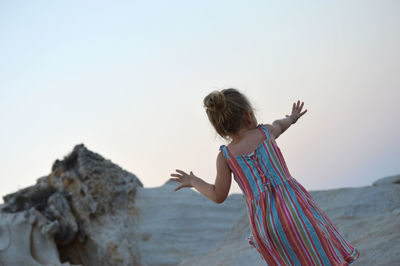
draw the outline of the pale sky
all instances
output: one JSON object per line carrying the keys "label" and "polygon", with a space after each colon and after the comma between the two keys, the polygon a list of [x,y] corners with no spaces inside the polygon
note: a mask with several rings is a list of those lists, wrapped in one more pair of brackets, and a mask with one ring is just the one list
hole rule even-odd
{"label": "pale sky", "polygon": [[[136,175],[147,188],[164,185],[176,168],[193,173],[213,185],[216,175],[216,160],[219,146],[227,143],[217,135],[208,120],[203,105],[203,98],[213,90],[234,87],[244,92],[256,109],[258,123],[271,123],[290,114],[293,102],[300,99],[308,111],[277,140],[291,174],[308,190],[315,190],[367,186],[379,178],[400,173],[400,112],[398,103],[400,94],[400,1],[278,1],[229,1],[4,1],[0,2],[0,148],[0,196],[34,184],[37,178],[49,174],[54,161],[67,155],[76,144],[84,143],[86,147]],[[233,178],[230,193],[242,193]]]}

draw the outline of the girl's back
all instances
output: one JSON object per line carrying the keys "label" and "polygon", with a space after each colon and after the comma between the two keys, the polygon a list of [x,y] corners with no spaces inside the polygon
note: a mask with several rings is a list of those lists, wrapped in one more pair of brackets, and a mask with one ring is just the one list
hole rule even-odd
{"label": "girl's back", "polygon": [[[226,146],[221,144],[220,148],[227,160],[228,165],[231,169],[236,181],[242,190],[245,197],[250,200],[257,196],[262,192],[264,192],[266,187],[271,185],[276,186],[288,181],[292,178],[290,174],[280,150],[275,141],[271,136],[266,126],[259,124],[256,129],[251,132],[236,144]],[[239,151],[247,150],[245,153]],[[252,147],[250,151],[247,147]],[[259,134],[262,137],[261,142]]]}

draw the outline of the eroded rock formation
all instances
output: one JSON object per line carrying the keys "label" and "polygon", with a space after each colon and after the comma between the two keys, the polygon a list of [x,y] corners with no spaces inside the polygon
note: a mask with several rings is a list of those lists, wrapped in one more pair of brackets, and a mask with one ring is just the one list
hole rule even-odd
{"label": "eroded rock formation", "polygon": [[[49,175],[39,178],[34,186],[29,187],[3,197],[5,203],[1,206],[0,219],[0,262],[5,265],[57,265],[65,261],[64,265],[74,264],[93,265],[115,265],[126,260],[133,261],[130,254],[126,254],[123,247],[119,247],[119,239],[114,235],[108,238],[99,237],[98,231],[107,230],[108,225],[112,223],[112,219],[121,211],[131,214],[130,225],[134,225],[136,220],[134,216],[134,199],[137,187],[143,186],[139,179],[134,175],[124,170],[98,154],[88,150],[84,145],[75,145],[73,151],[62,160],[56,160]],[[126,233],[133,234],[132,230]]]}

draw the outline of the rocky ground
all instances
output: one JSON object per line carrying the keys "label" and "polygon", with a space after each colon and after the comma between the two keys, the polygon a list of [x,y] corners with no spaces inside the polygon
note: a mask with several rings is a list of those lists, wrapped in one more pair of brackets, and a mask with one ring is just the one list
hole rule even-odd
{"label": "rocky ground", "polygon": [[[250,231],[246,204],[241,194],[231,194],[223,204],[217,204],[207,199],[193,189],[173,190],[178,184],[173,181],[166,182],[163,186],[155,188],[144,188],[139,178],[81,144],[75,146],[72,152],[60,160],[54,162],[50,174],[39,178],[36,184],[3,197],[5,203],[0,206],[0,265],[178,265],[263,265],[261,258],[254,248],[250,247],[246,239]],[[400,265],[400,175],[379,179],[369,186],[318,191],[309,191],[317,203],[327,214],[346,240],[359,249],[361,257],[351,265]]]}

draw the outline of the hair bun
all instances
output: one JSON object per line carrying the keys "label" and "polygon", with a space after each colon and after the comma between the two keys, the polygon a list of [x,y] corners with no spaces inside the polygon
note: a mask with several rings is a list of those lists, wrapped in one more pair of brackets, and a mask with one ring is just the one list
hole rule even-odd
{"label": "hair bun", "polygon": [[207,111],[215,112],[216,113],[220,113],[224,111],[226,107],[226,99],[224,94],[220,91],[214,90],[216,91],[211,92],[204,100],[204,105],[207,109]]}

